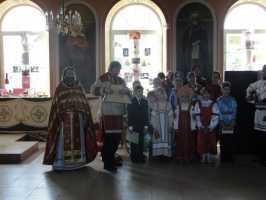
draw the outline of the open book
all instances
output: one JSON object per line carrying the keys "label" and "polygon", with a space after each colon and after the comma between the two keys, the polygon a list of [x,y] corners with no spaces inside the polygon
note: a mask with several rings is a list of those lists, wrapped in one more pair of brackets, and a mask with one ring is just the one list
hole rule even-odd
{"label": "open book", "polygon": [[119,91],[124,88],[126,88],[122,85],[110,85],[110,89],[114,92],[111,94],[109,94],[105,96],[104,101],[107,102],[122,103],[126,104],[130,104],[131,102],[129,95],[120,94]]}

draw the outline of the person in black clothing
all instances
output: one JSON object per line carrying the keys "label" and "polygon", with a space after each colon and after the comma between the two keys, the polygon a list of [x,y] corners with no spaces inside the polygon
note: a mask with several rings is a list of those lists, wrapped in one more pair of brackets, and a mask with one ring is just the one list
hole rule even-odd
{"label": "person in black clothing", "polygon": [[132,99],[132,103],[127,105],[128,115],[128,128],[130,132],[137,132],[139,135],[139,140],[138,144],[131,143],[130,146],[131,151],[130,152],[130,157],[132,161],[132,162],[139,163],[144,163],[145,161],[145,157],[143,153],[144,147],[144,135],[148,130],[149,125],[148,112],[148,104],[147,100],[143,97],[143,86],[139,85],[135,87],[134,96]]}

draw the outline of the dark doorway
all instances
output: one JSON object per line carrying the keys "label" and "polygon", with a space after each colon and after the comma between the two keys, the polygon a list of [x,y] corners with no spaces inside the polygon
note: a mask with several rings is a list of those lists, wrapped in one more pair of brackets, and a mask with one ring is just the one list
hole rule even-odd
{"label": "dark doorway", "polygon": [[225,71],[225,80],[231,82],[232,86],[232,92],[231,90],[232,95],[236,100],[238,105],[237,108],[236,129],[235,130],[235,149],[237,153],[252,153],[255,148],[253,141],[253,137],[254,133],[253,129],[254,121],[254,114],[255,110],[254,108],[254,104],[251,104],[246,101],[246,90],[250,84],[258,80],[258,72],[254,71]]}

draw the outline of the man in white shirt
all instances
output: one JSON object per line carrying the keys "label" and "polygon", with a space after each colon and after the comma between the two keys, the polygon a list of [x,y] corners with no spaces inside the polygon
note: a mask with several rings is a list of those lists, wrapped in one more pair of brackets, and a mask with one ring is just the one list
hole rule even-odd
{"label": "man in white shirt", "polygon": [[266,166],[266,149],[265,151],[266,145],[266,65],[264,65],[262,69],[262,79],[255,82],[249,85],[247,89],[247,100],[250,102],[255,104],[255,108],[256,108],[254,121],[255,139],[255,145],[256,149],[255,151],[261,163]]}
{"label": "man in white shirt", "polygon": [[118,93],[124,96],[130,96],[130,91],[126,86],[125,82],[119,75],[121,68],[121,64],[116,61],[112,61],[109,66],[109,70],[105,73],[99,77],[99,78],[91,88],[92,94],[102,97],[101,123],[104,136],[103,137],[103,142],[102,157],[104,164],[104,169],[109,171],[116,172],[116,167],[121,165],[121,162],[118,163],[115,157],[116,152],[121,139],[121,135],[123,130],[123,116],[126,111],[126,104],[122,102],[113,102],[107,99],[116,92],[111,88],[120,88]]}

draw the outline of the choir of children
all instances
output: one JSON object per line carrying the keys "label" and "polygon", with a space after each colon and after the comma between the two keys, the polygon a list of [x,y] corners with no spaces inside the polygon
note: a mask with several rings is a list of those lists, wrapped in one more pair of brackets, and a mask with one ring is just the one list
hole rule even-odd
{"label": "choir of children", "polygon": [[[217,153],[217,142],[220,142],[221,152],[221,162],[233,161],[234,137],[233,137],[237,105],[235,99],[230,96],[230,92],[231,86],[229,82],[225,82],[220,87],[220,75],[217,71],[213,73],[212,83],[198,83],[196,75],[192,72],[189,72],[185,84],[181,73],[177,73],[172,76],[173,80],[170,85],[170,79],[166,80],[168,84],[161,79],[157,78],[154,81],[154,89],[148,93],[147,100],[143,95],[143,88],[140,83],[134,85],[132,103],[128,105],[128,128],[129,132],[137,132],[138,136],[138,144],[131,143],[130,157],[132,162],[139,163],[145,162],[145,157],[143,153],[144,139],[144,134],[149,133],[151,137],[150,154],[151,157],[170,157],[182,162],[189,162],[196,158],[200,158],[201,163],[212,163],[214,157]],[[220,140],[217,139],[219,135]]]}

